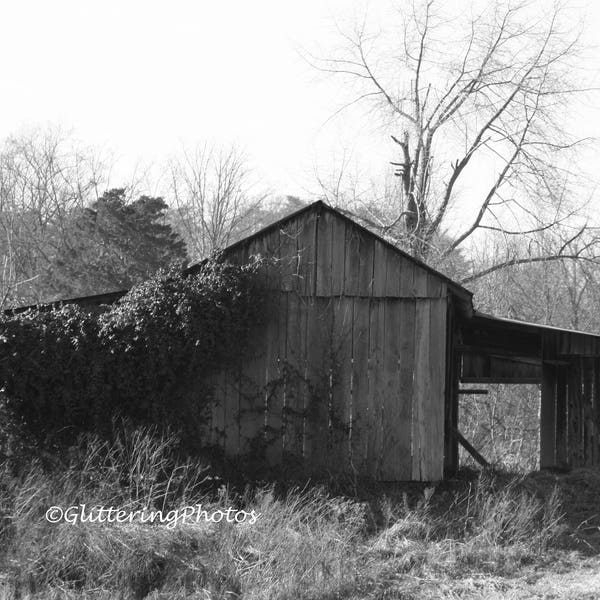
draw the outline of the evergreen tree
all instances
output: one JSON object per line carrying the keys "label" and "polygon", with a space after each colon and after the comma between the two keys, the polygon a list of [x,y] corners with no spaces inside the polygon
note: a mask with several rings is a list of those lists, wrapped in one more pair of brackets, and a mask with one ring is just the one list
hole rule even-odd
{"label": "evergreen tree", "polygon": [[54,297],[85,295],[125,289],[148,278],[161,267],[174,263],[187,264],[187,255],[184,243],[166,220],[168,206],[161,197],[142,196],[133,201],[127,201],[125,188],[110,189],[91,206],[72,212],[70,226],[65,230],[62,241],[46,277],[46,284]]}

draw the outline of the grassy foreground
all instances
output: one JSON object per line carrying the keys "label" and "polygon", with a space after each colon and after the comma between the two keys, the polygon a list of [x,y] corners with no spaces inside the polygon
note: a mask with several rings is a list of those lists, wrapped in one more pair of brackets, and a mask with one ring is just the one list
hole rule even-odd
{"label": "grassy foreground", "polygon": [[[353,484],[347,494],[339,483],[283,488],[267,484],[256,484],[235,490],[214,479],[205,466],[176,458],[173,438],[146,430],[122,431],[111,445],[89,437],[60,460],[49,457],[30,460],[26,469],[5,459],[0,476],[0,598],[72,599],[217,599],[508,598],[600,598],[600,471],[581,470],[562,475],[535,473],[525,477],[503,474],[467,474],[434,487],[414,484],[382,486]],[[49,523],[44,516],[50,506],[68,507],[81,504],[137,510],[146,507],[168,510],[199,504],[208,512],[232,508],[260,514],[254,523],[200,522],[172,526],[155,523]]]}

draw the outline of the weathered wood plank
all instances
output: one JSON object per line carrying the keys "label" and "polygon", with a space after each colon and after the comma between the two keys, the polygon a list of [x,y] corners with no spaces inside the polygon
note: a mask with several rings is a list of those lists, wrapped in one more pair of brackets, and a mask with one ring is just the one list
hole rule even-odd
{"label": "weathered wood plank", "polygon": [[427,481],[437,481],[443,479],[444,423],[445,373],[446,355],[446,324],[447,306],[445,297],[429,301],[430,307],[429,378],[429,395],[424,398],[426,438],[427,442]]}
{"label": "weathered wood plank", "polygon": [[345,238],[346,252],[344,272],[344,292],[346,295],[353,296],[357,295],[359,290],[360,260],[360,235],[356,229],[348,225],[345,231]]}
{"label": "weathered wood plank", "polygon": [[429,272],[415,265],[414,268],[413,283],[413,287],[415,296],[420,298],[424,298],[428,297]]}
{"label": "weathered wood plank", "polygon": [[427,278],[427,293],[426,291],[428,297],[437,298],[445,297],[447,294],[447,286],[446,282],[441,279],[438,275],[432,273],[428,273]]}
{"label": "weathered wood plank", "polygon": [[333,217],[331,227],[332,247],[331,260],[331,294],[335,296],[343,294],[345,289],[345,285],[344,281],[345,273],[346,248],[345,244],[346,240],[346,221]]}
{"label": "weathered wood plank", "polygon": [[352,462],[354,470],[362,476],[368,475],[367,453],[369,423],[368,418],[368,369],[369,347],[370,313],[370,300],[365,298],[354,298],[353,305],[352,366],[352,417],[351,444]]}
{"label": "weathered wood plank", "polygon": [[583,386],[582,401],[583,453],[583,461],[585,466],[592,466],[594,463],[594,430],[593,407],[593,358],[586,357],[582,359],[582,382]]}
{"label": "weathered wood plank", "polygon": [[557,372],[556,397],[556,464],[561,467],[566,467],[568,463],[568,451],[567,440],[568,422],[567,418],[568,414],[567,387],[567,373],[565,367],[559,366]]}
{"label": "weathered wood plank", "polygon": [[307,335],[307,346],[306,378],[309,383],[310,399],[309,397],[306,424],[306,464],[311,470],[318,471],[326,467],[329,431],[330,377],[330,350],[332,319],[332,303],[330,298],[311,298],[307,305],[308,312]]}
{"label": "weathered wood plank", "polygon": [[[267,365],[271,359],[269,352],[272,342],[268,339],[270,318],[268,319],[266,327],[256,331],[248,340],[248,344],[244,351],[244,355],[240,365],[238,382],[239,404],[239,451],[241,455],[251,452],[264,451],[265,428],[265,393]],[[267,303],[274,303],[273,299],[268,299]]]}
{"label": "weathered wood plank", "polygon": [[385,356],[384,338],[385,324],[385,300],[373,298],[370,312],[368,375],[368,409],[367,413],[368,425],[368,440],[367,447],[369,476],[376,479],[380,478],[384,452],[383,443],[383,417],[382,413],[383,403],[382,387],[383,371],[383,364]]}
{"label": "weathered wood plank", "polygon": [[303,322],[302,315],[305,305],[296,293],[290,292],[288,296],[287,330],[286,343],[286,397],[285,420],[285,434],[284,451],[289,459],[299,463],[302,459],[304,423],[303,419],[304,403],[302,390],[303,386],[304,359],[306,351],[302,326]]}
{"label": "weathered wood plank", "polygon": [[584,425],[585,421],[584,406],[584,392],[583,381],[584,379],[583,358],[579,356],[577,361],[578,367],[578,386],[577,409],[577,436],[578,440],[577,455],[577,465],[582,467],[585,463],[584,451],[585,449],[585,436]]}
{"label": "weathered wood plank", "polygon": [[400,410],[398,416],[399,421],[398,428],[398,434],[406,450],[406,455],[403,460],[402,471],[406,472],[405,479],[412,479],[412,448],[413,406],[415,401],[414,390],[415,357],[416,321],[416,301],[412,299],[406,299],[401,303],[400,328],[400,355],[399,382]]}
{"label": "weathered wood plank", "polygon": [[573,467],[577,467],[581,466],[580,455],[582,443],[581,434],[581,412],[580,408],[581,398],[581,384],[579,358],[572,358],[569,370],[568,395],[568,417],[569,421],[568,440],[569,463]]}
{"label": "weathered wood plank", "polygon": [[[238,255],[240,260],[239,265],[245,265],[255,260],[259,260],[266,257],[266,243],[265,238],[261,237],[250,239],[239,248],[236,252]],[[269,284],[269,277],[270,273],[268,268],[264,268],[258,275],[267,287]]]}
{"label": "weathered wood plank", "polygon": [[401,255],[388,249],[386,253],[386,275],[385,296],[394,298],[398,298],[402,296],[401,291],[401,287],[402,265],[403,259]]}
{"label": "weathered wood plank", "polygon": [[553,364],[543,363],[542,368],[541,400],[540,417],[540,468],[554,467],[556,463],[556,412],[557,378],[556,368]]}
{"label": "weathered wood plank", "polygon": [[415,265],[412,261],[407,258],[401,258],[400,291],[400,297],[413,298],[415,295],[414,285]]}
{"label": "weathered wood plank", "polygon": [[286,358],[287,312],[288,294],[279,294],[277,301],[277,307],[269,320],[267,332],[268,339],[267,344],[267,352],[270,358],[267,364],[267,383],[265,392],[267,405],[266,426],[266,442],[267,446],[266,453],[267,464],[274,466],[282,464],[284,429],[284,414],[286,385],[284,369]]}
{"label": "weathered wood plank", "polygon": [[266,354],[263,350],[256,353],[252,358],[248,358],[244,363],[241,372],[239,392],[239,415],[240,429],[239,452],[243,455],[251,452],[255,454],[264,448],[265,394],[264,396]]}
{"label": "weathered wood plank", "polygon": [[431,394],[430,379],[430,324],[431,306],[429,300],[417,300],[416,307],[415,330],[415,355],[412,434],[412,479],[426,481],[429,474],[427,439],[426,432],[426,418],[425,407]]}
{"label": "weathered wood plank", "polygon": [[228,371],[221,379],[221,385],[224,421],[223,427],[224,437],[225,454],[232,457],[239,455],[239,427],[240,423],[239,402],[240,369],[236,368]]}
{"label": "weathered wood plank", "polygon": [[224,409],[224,400],[223,402],[224,393],[221,386],[221,381],[224,375],[223,373],[217,373],[212,376],[211,381],[212,394],[211,403],[211,429],[209,439],[211,445],[224,450],[224,424],[225,420]]}
{"label": "weathered wood plank", "polygon": [[313,211],[298,218],[297,225],[298,269],[298,276],[299,280],[297,288],[299,292],[304,295],[315,295],[316,269],[317,231],[317,215]]}
{"label": "weathered wood plank", "polygon": [[566,332],[561,332],[557,334],[558,336],[558,350],[561,355],[565,355],[569,354],[570,350],[570,335]]}
{"label": "weathered wood plank", "polygon": [[302,295],[299,299],[301,304],[300,317],[300,345],[302,349],[300,360],[300,365],[301,385],[299,391],[299,407],[302,406],[302,456],[306,468],[307,444],[309,425],[308,414],[310,409],[311,397],[311,385],[309,377],[308,360],[311,350],[308,345],[308,336],[311,307],[311,299]]}
{"label": "weathered wood plank", "polygon": [[592,396],[594,421],[594,457],[593,462],[594,466],[600,466],[600,359],[594,357],[594,388]]}
{"label": "weathered wood plank", "polygon": [[317,226],[317,246],[316,283],[316,292],[317,296],[332,296],[332,274],[333,252],[333,234],[332,230],[335,217],[327,211],[323,211],[318,217]]}
{"label": "weathered wood plank", "polygon": [[249,256],[248,251],[249,240],[237,246],[232,250],[228,250],[226,254],[227,260],[231,263],[237,265],[247,264]]}
{"label": "weathered wood plank", "polygon": [[273,263],[267,270],[267,284],[269,289],[276,290],[280,290],[281,288],[280,250],[280,233],[279,229],[275,229],[264,236],[264,252],[266,258],[273,261]]}
{"label": "weathered wood plank", "polygon": [[452,432],[458,429],[458,415],[461,361],[460,363],[460,355],[455,349],[457,330],[455,319],[455,312],[451,296],[447,301],[446,336],[446,375],[445,398],[444,463],[444,475],[450,477],[456,472],[459,466],[458,443]]}
{"label": "weathered wood plank", "polygon": [[385,347],[381,382],[383,399],[383,411],[382,434],[384,453],[381,468],[381,476],[383,480],[393,481],[410,479],[410,461],[406,459],[410,456],[410,428],[407,437],[402,417],[402,405],[404,400],[400,383],[400,367],[403,330],[402,316],[403,300],[387,298],[385,302],[385,326],[383,343]]}
{"label": "weathered wood plank", "polygon": [[244,244],[241,250],[243,260],[247,262],[250,258],[254,256],[259,257],[264,256],[263,240],[259,237],[250,239],[246,244]]}
{"label": "weathered wood plank", "polygon": [[374,246],[373,284],[373,297],[385,297],[386,291],[387,255],[390,251],[383,243],[375,239]]}
{"label": "weathered wood plank", "polygon": [[298,285],[299,256],[298,243],[298,220],[294,219],[284,224],[279,230],[279,251],[280,289],[287,292],[296,290]]}
{"label": "weathered wood plank", "polygon": [[353,319],[353,302],[351,298],[339,297],[334,299],[332,346],[332,376],[330,418],[331,424],[328,455],[329,459],[329,469],[334,472],[339,471],[348,471],[350,464],[350,455],[349,434],[351,414],[352,345]]}
{"label": "weathered wood plank", "polygon": [[374,239],[370,236],[361,233],[360,239],[359,262],[359,270],[358,295],[363,296],[371,296],[373,289],[374,247]]}

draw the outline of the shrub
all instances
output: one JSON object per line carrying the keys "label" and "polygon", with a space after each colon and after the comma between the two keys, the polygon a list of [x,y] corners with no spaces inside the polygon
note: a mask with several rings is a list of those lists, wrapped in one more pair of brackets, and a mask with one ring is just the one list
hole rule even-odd
{"label": "shrub", "polygon": [[203,427],[210,398],[210,377],[215,370],[234,363],[243,351],[251,329],[260,323],[265,297],[257,275],[261,267],[259,260],[239,268],[215,259],[202,264],[194,275],[186,276],[174,271],[162,271],[150,280],[135,287],[116,304],[100,315],[91,315],[74,305],[67,305],[52,311],[34,310],[0,319],[0,381],[3,386],[7,408],[13,411],[39,439],[52,434],[57,442],[72,443],[80,431],[109,432],[113,416],[118,412],[138,423],[153,423],[178,427],[188,442],[195,443]]}

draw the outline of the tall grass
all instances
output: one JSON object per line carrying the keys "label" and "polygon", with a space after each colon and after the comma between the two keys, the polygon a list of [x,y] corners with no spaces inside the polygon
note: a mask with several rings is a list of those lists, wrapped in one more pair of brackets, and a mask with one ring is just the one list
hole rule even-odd
{"label": "tall grass", "polygon": [[[193,598],[308,599],[376,597],[406,588],[408,580],[425,576],[462,577],[466,569],[499,573],[541,558],[561,532],[559,498],[554,491],[546,500],[534,497],[513,478],[504,485],[486,476],[456,494],[425,488],[418,499],[382,497],[377,503],[332,494],[319,485],[278,492],[271,484],[235,491],[225,486],[215,487],[207,466],[176,456],[176,439],[152,429],[128,430],[123,426],[110,444],[88,435],[52,468],[35,461],[16,475],[5,469],[0,480],[0,570],[4,578],[5,597],[68,598]],[[48,523],[43,516],[50,506],[66,507],[83,503],[134,510],[145,506],[165,510],[200,504],[208,511],[232,507],[259,514],[255,523],[200,522],[169,527],[155,523]]]}

